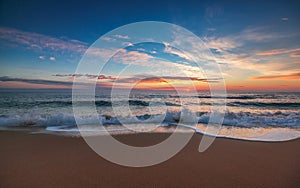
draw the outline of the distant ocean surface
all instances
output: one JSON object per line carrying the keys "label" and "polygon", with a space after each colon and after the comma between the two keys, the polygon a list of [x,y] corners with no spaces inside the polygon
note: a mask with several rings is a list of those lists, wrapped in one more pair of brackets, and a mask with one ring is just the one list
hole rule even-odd
{"label": "distant ocean surface", "polygon": [[[216,136],[248,140],[267,141],[281,141],[295,139],[300,137],[300,92],[229,92],[227,95],[227,106],[222,128]],[[72,94],[71,90],[48,89],[36,90],[23,89],[25,90],[0,90],[0,129],[5,130],[9,129],[18,130],[24,129],[33,131],[40,130],[44,133],[57,133],[57,134],[78,136],[79,134],[73,114],[72,103]],[[142,121],[148,119],[151,123],[151,118],[163,114],[165,117],[152,132],[172,132],[178,121],[183,104],[191,112],[196,114],[198,124],[193,128],[188,128],[183,126],[182,131],[195,131],[199,133],[205,133],[205,129],[209,120],[211,110],[212,100],[208,92],[200,92],[196,95],[189,95],[179,96],[175,91],[162,91],[158,92],[144,91],[138,91],[131,95],[129,99],[125,97],[119,96],[116,106],[129,105],[132,114]],[[86,131],[93,133],[102,131],[95,126],[100,120],[105,129],[115,134],[128,134],[136,132],[123,126],[115,115],[113,109],[109,91],[96,91],[95,103],[98,115],[85,113],[81,118],[81,122],[86,122]],[[134,126],[140,126],[139,130],[147,129],[147,123],[141,123],[137,125],[133,122]],[[88,107],[91,104],[83,97],[80,105]],[[126,123],[130,124],[132,117],[125,116],[121,119],[126,119]],[[162,104],[165,105],[162,109]]]}

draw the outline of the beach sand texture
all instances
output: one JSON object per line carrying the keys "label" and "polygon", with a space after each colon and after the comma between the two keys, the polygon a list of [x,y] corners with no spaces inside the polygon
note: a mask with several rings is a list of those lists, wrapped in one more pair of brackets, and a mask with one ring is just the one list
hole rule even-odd
{"label": "beach sand texture", "polygon": [[[300,140],[273,143],[244,141],[231,139],[217,138],[208,150],[201,154],[197,150],[202,136],[195,134],[187,146],[170,160],[154,166],[143,168],[132,168],[120,166],[107,161],[91,150],[82,138],[75,138],[52,135],[36,134],[31,134],[24,132],[18,132],[0,131],[0,138],[0,187],[73,187],[190,187],[272,187],[285,188],[300,187]],[[154,134],[142,134],[120,135],[115,137],[125,143],[138,146],[152,145],[166,138],[168,134],[156,133]]]}

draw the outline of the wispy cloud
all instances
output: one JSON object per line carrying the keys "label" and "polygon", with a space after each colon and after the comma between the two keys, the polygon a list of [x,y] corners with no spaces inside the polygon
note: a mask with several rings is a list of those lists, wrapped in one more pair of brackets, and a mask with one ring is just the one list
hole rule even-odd
{"label": "wispy cloud", "polygon": [[116,39],[108,37],[102,37],[101,40],[108,42],[112,42],[116,41]]}
{"label": "wispy cloud", "polygon": [[[30,85],[27,86],[28,87],[36,87],[29,84],[32,84],[37,85],[41,85],[38,87],[49,88],[59,88],[62,86],[65,88],[71,88],[73,85],[73,81],[61,81],[53,80],[35,79],[17,78],[13,77],[3,76],[4,77],[0,77],[0,87],[4,88],[8,87],[13,89],[16,84],[18,89],[21,86],[20,83],[28,84]],[[99,88],[109,88],[111,87],[111,83],[101,82],[97,82],[96,86]],[[77,84],[83,87],[83,88],[89,84],[93,84],[90,82],[77,82]],[[2,84],[5,83],[7,84]]]}
{"label": "wispy cloud", "polygon": [[[105,49],[93,48],[89,48],[89,44],[78,40],[73,39],[69,39],[65,37],[57,38],[37,33],[35,33],[19,30],[12,28],[5,28],[1,27],[0,30],[0,43],[16,47],[21,47],[25,48],[29,50],[41,52],[40,51],[54,52],[63,54],[67,52],[72,53],[76,53],[74,54],[80,55],[84,54],[88,48],[90,49],[86,52],[90,55],[105,57],[107,57],[113,53],[116,49],[109,48]],[[130,39],[129,36],[123,35],[114,35],[111,37],[104,37],[101,39],[110,42],[115,41],[119,39],[123,40]],[[124,43],[125,46],[132,45],[131,43],[125,42]],[[49,60],[53,61],[56,58],[52,56]],[[38,57],[41,59],[46,56],[42,55]]]}
{"label": "wispy cloud", "polygon": [[300,79],[300,72],[296,72],[296,73],[287,74],[277,75],[271,75],[261,76],[253,77],[253,79]]}
{"label": "wispy cloud", "polygon": [[291,49],[277,49],[266,51],[264,51],[256,53],[256,55],[260,56],[271,55],[275,55],[288,53],[300,51],[300,48],[295,48]]}
{"label": "wispy cloud", "polygon": [[116,60],[123,64],[137,64],[143,66],[151,65],[149,64],[149,60],[154,58],[154,57],[148,54],[142,52],[136,51],[129,51],[125,49],[120,49],[116,55],[114,57]]}
{"label": "wispy cloud", "polygon": [[220,78],[206,78],[192,77],[174,76],[160,76],[162,77],[154,76],[149,76],[151,75],[145,76],[141,76],[137,75],[133,77],[124,78],[120,78],[116,79],[116,82],[121,83],[133,83],[140,82],[144,83],[153,82],[164,82],[181,81],[194,81],[212,83],[218,82],[222,79]]}
{"label": "wispy cloud", "polygon": [[173,54],[178,56],[179,57],[187,60],[191,60],[192,62],[192,58],[190,54],[186,52],[185,53],[175,48],[170,46],[170,44],[166,43],[164,43],[165,49],[164,47],[164,52],[167,53]]}
{"label": "wispy cloud", "polygon": [[130,39],[130,37],[126,35],[114,35],[115,38],[122,39]]}
{"label": "wispy cloud", "polygon": [[110,76],[102,75],[86,74],[55,74],[51,76],[60,77],[67,77],[72,78],[77,77],[75,78],[84,77],[89,79],[93,79],[97,78],[99,80],[115,80],[116,78]]}
{"label": "wispy cloud", "polygon": [[[121,64],[126,65],[133,65],[142,68],[147,68],[147,70],[151,75],[155,71],[156,75],[175,75],[177,76],[182,75],[191,76],[189,77],[198,76],[203,76],[203,72],[202,72],[200,67],[187,63],[186,64],[182,63],[174,62],[167,60],[155,57],[153,53],[149,54],[141,51],[129,51],[125,49],[121,49],[114,57],[114,61]],[[176,52],[172,50],[172,52],[177,54],[178,56],[180,52],[181,51],[176,51]],[[171,51],[168,52],[171,53]]]}
{"label": "wispy cloud", "polygon": [[234,49],[238,47],[242,46],[242,43],[234,37],[230,37],[232,36],[228,37],[218,37],[220,38],[212,37],[206,37],[202,38],[203,40],[207,46],[208,47],[212,49],[215,49],[219,52],[223,52],[225,51]]}
{"label": "wispy cloud", "polygon": [[115,42],[119,39],[122,40],[126,40],[130,39],[130,37],[126,35],[111,35],[113,36],[109,36],[101,37],[101,40],[108,42]]}
{"label": "wispy cloud", "polygon": [[222,51],[229,51],[247,45],[249,41],[258,43],[263,42],[271,41],[274,40],[278,40],[278,39],[287,37],[290,35],[285,35],[277,33],[271,32],[270,32],[268,28],[264,27],[249,27],[238,33],[231,35],[220,37],[204,37],[202,38],[203,40],[209,48],[216,49],[221,52]]}
{"label": "wispy cloud", "polygon": [[1,77],[0,76],[0,81],[3,82],[21,82],[33,84],[37,84],[54,85],[71,86],[73,83],[74,82],[58,81],[51,80],[35,79],[30,79],[20,78],[16,78],[5,76]]}
{"label": "wispy cloud", "polygon": [[54,37],[47,36],[42,34],[35,33],[23,31],[11,28],[0,28],[0,42],[6,44],[4,43],[12,44],[16,46],[20,46],[31,50],[39,51],[48,50],[54,52],[72,52],[79,53],[81,54],[85,52],[87,48],[87,44],[78,40],[70,39],[63,37],[59,39]]}
{"label": "wispy cloud", "polygon": [[34,50],[41,50],[46,49],[54,51],[69,51],[81,53],[85,52],[87,48],[87,44],[83,42],[76,40],[68,39],[64,38],[60,39],[36,33],[33,33],[19,30],[11,28],[0,28],[0,40],[17,44],[18,45],[22,45],[27,48]]}
{"label": "wispy cloud", "polygon": [[[78,57],[86,53],[91,56],[96,56],[99,58],[108,58],[112,56],[117,49],[111,48],[102,48],[90,47],[87,43],[77,40],[73,39],[69,39],[65,37],[57,38],[41,34],[23,31],[11,28],[0,28],[0,45],[2,42],[2,46],[7,45],[15,47],[22,47],[32,51],[45,53],[50,55],[49,60],[54,62],[57,58],[52,55],[62,54],[66,55],[67,53],[69,57]],[[130,38],[125,35],[115,35],[111,37],[113,38],[107,37],[103,37],[102,39],[110,42],[118,39],[125,40]],[[46,59],[46,55],[40,55],[39,59],[43,60]],[[128,46],[133,44],[127,42],[123,42],[124,46]]]}
{"label": "wispy cloud", "polygon": [[[146,84],[151,84],[151,87],[162,87],[156,84],[165,83],[172,83],[172,82],[176,83],[181,80],[180,84],[193,84],[193,82],[201,82],[212,83],[219,82],[220,78],[204,78],[172,76],[158,77],[150,76],[136,76],[124,78],[114,78],[109,76],[101,75],[98,76],[96,75],[83,74],[85,75],[77,74],[57,74],[52,76],[61,77],[69,77],[73,79],[74,77],[95,78],[98,80],[96,84],[96,88],[112,88],[114,82],[115,83],[114,87],[119,88],[125,88],[129,85],[133,83]],[[36,88],[39,84],[38,88],[71,88],[73,85],[73,81],[60,81],[54,80],[36,79],[18,78],[14,77],[2,76],[0,79],[0,87],[5,88],[12,88],[16,87],[18,88],[26,86],[26,87],[31,88],[29,87]],[[83,87],[83,88],[88,85],[94,83],[90,80],[83,80],[80,82],[77,81],[77,84]],[[106,82],[101,82],[101,80],[106,80]]]}
{"label": "wispy cloud", "polygon": [[[295,48],[291,49],[289,48],[273,49],[269,50],[261,49],[262,44],[276,44],[280,41],[295,37],[295,35],[288,33],[277,33],[272,31],[267,27],[249,27],[238,33],[231,35],[220,37],[204,37],[203,39],[207,46],[208,47],[217,51],[214,53],[216,62],[222,65],[223,70],[226,70],[227,75],[234,75],[247,70],[252,74],[272,74],[276,73],[289,74],[292,69],[297,71],[299,69],[299,65],[297,61],[295,61],[295,57],[298,57],[296,52],[300,51],[300,48]],[[192,43],[194,41],[188,41]],[[285,55],[289,53],[292,54]]]}
{"label": "wispy cloud", "polygon": [[289,55],[292,57],[300,57],[300,52],[298,53],[293,53]]}
{"label": "wispy cloud", "polygon": [[265,27],[248,27],[240,33],[240,35],[236,36],[242,40],[252,41],[259,42],[264,42],[276,39],[277,40],[280,38],[284,38],[288,36],[286,35],[285,35],[271,31],[270,30],[269,28]]}

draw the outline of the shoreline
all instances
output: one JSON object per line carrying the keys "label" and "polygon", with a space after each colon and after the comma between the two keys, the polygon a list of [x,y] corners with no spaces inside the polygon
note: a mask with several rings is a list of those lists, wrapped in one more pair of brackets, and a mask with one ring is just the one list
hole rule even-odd
{"label": "shoreline", "polygon": [[[160,164],[148,167],[138,168],[124,167],[109,162],[96,154],[85,142],[82,138],[45,134],[31,134],[27,132],[13,131],[0,131],[0,164],[1,168],[0,175],[0,187],[300,187],[300,149],[300,139],[278,142],[271,142],[249,141],[227,138],[217,138],[207,151],[199,154],[198,147],[202,137],[200,134],[195,134],[185,148],[172,158]],[[131,145],[140,146],[146,146],[158,143],[168,137],[168,133],[158,133],[144,134],[139,134],[114,135],[118,140]]]}

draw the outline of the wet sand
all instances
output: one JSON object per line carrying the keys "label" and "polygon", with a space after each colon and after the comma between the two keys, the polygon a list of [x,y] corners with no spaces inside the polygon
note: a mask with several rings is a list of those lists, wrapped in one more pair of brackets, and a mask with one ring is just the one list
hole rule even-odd
{"label": "wet sand", "polygon": [[[197,151],[202,135],[194,135],[192,139],[184,149],[168,161],[155,166],[140,168],[133,168],[120,166],[107,161],[99,156],[80,138],[75,138],[41,134],[31,134],[23,132],[0,131],[0,187],[31,187],[73,187],[163,187],[272,187],[285,188],[300,187],[300,139],[284,142],[269,143],[265,142],[254,142],[221,138],[217,138],[208,150],[203,153]],[[164,139],[169,135],[156,133],[154,134],[120,135],[116,136],[119,140],[129,144],[140,146],[154,144]]]}

